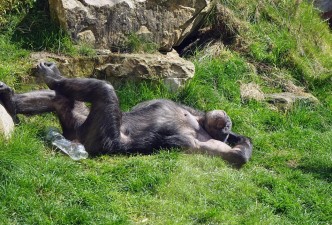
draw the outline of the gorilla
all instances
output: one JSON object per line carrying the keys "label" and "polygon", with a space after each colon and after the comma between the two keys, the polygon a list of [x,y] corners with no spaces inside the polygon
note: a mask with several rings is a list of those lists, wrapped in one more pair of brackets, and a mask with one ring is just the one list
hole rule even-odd
{"label": "gorilla", "polygon": [[[204,112],[164,99],[159,99],[142,102],[134,107],[128,112],[121,112],[118,99],[113,86],[105,81],[89,78],[64,78],[54,63],[42,62],[37,67],[37,73],[41,75],[49,90],[41,90],[18,94],[5,84],[0,81],[0,99],[11,116],[16,120],[18,114],[32,115],[49,112],[55,112],[59,119],[64,137],[68,139],[83,144],[90,155],[94,155],[118,153],[149,153],[162,148],[182,148],[188,153],[200,153],[220,157],[236,167],[240,167],[250,159],[252,152],[252,143],[250,138],[231,132],[232,122],[228,115],[222,110],[216,110]],[[85,103],[91,103],[89,108]]]}

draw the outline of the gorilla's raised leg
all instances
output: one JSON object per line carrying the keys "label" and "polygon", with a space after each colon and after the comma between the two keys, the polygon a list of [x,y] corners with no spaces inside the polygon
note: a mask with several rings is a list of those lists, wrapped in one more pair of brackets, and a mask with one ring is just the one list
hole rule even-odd
{"label": "gorilla's raised leg", "polygon": [[83,102],[75,101],[64,96],[59,94],[57,94],[54,99],[54,107],[60,122],[62,129],[63,135],[66,139],[73,140],[79,140],[79,135],[78,137],[79,130],[82,125],[85,121],[89,113],[89,109],[88,108]]}
{"label": "gorilla's raised leg", "polygon": [[32,115],[50,112],[56,112],[58,116],[63,130],[63,134],[66,138],[71,140],[78,139],[77,134],[77,128],[81,126],[85,120],[89,112],[87,107],[81,102],[70,100],[63,96],[57,94],[52,90],[45,90],[33,91],[25,93],[19,94],[15,94],[12,89],[5,84],[0,81],[0,101],[2,101],[7,111],[9,112],[13,119],[17,118],[16,114]]}
{"label": "gorilla's raised leg", "polygon": [[26,93],[20,94],[15,94],[13,97],[13,101],[16,109],[16,113],[19,114],[31,115],[44,113],[49,112],[56,112],[60,122],[62,129],[64,137],[70,140],[78,140],[77,129],[82,125],[86,118],[89,112],[87,108],[84,103],[68,99],[64,96],[57,94],[52,90],[42,90],[40,91],[34,91]]}
{"label": "gorilla's raised leg", "polygon": [[90,112],[85,121],[78,129],[79,141],[83,144],[90,155],[102,154],[115,150],[119,150],[120,146],[120,134],[121,112],[119,108],[118,100],[113,87],[109,84],[103,81],[95,79],[69,79],[62,77],[54,64],[42,63],[38,67],[39,72],[44,78],[45,83],[59,94],[64,96],[69,99],[74,101],[91,102],[91,107]]}

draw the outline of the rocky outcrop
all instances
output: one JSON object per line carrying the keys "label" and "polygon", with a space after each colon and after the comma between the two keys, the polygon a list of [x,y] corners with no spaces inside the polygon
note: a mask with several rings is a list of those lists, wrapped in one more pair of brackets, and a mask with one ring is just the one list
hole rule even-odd
{"label": "rocky outcrop", "polygon": [[257,101],[261,101],[265,99],[264,94],[260,89],[259,85],[258,85],[254,83],[249,83],[247,84],[241,84],[240,89],[241,99],[246,101],[247,100],[253,99]]}
{"label": "rocky outcrop", "polygon": [[253,100],[260,101],[265,101],[269,103],[275,107],[282,110],[287,110],[291,108],[295,102],[303,102],[316,104],[319,103],[318,99],[311,94],[302,91],[298,91],[302,88],[297,88],[292,92],[285,92],[268,94],[264,94],[260,89],[259,85],[254,83],[250,83],[248,84],[242,84],[240,88],[241,98],[241,99],[245,101],[253,99]]}
{"label": "rocky outcrop", "polygon": [[66,76],[71,77],[93,77],[108,80],[112,82],[120,82],[124,80],[150,80],[163,81],[172,90],[176,90],[182,86],[186,80],[193,77],[195,70],[193,63],[183,59],[174,51],[164,54],[159,53],[151,54],[119,54],[107,52],[104,52],[95,57],[66,57],[48,53],[33,53],[30,57],[36,61],[56,61],[60,71]]}
{"label": "rocky outcrop", "polygon": [[6,139],[10,138],[11,135],[14,130],[14,123],[12,117],[11,117],[3,106],[3,105],[0,104],[0,135],[3,135]]}
{"label": "rocky outcrop", "polygon": [[154,42],[159,46],[159,50],[166,51],[170,51],[172,47],[180,44],[192,31],[197,29],[203,19],[212,8],[212,3],[208,0],[181,0],[177,1],[173,0],[164,1],[150,0],[49,0],[51,15],[61,26],[69,32],[74,40],[87,42],[91,44],[96,48],[110,49],[114,51],[121,50],[126,44],[130,35],[137,35],[145,40]]}
{"label": "rocky outcrop", "polygon": [[316,103],[318,103],[319,102],[317,98],[312,95],[313,94],[307,93],[298,94],[287,92],[283,92],[281,93],[265,94],[264,96],[266,101],[272,104],[278,108],[281,109],[290,109],[292,105],[296,102]]}

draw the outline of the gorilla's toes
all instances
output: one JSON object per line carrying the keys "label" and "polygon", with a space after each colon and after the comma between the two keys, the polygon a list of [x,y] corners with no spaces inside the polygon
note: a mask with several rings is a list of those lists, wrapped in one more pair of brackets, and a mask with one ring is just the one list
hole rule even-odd
{"label": "gorilla's toes", "polygon": [[4,83],[0,81],[0,93],[9,92],[11,91],[11,88]]}
{"label": "gorilla's toes", "polygon": [[50,89],[55,89],[56,86],[59,81],[63,79],[58,69],[55,64],[56,63],[48,62],[41,62],[41,63],[37,65],[37,74],[41,76],[46,84]]}

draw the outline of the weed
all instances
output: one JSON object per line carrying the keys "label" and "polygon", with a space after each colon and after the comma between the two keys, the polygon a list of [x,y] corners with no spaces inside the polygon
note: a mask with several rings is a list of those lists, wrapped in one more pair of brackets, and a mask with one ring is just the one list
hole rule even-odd
{"label": "weed", "polygon": [[139,36],[136,34],[130,34],[128,37],[127,42],[125,45],[129,52],[134,52],[136,53],[141,52],[152,53],[157,51],[158,50],[158,46],[154,42],[150,41],[149,40]]}

